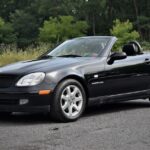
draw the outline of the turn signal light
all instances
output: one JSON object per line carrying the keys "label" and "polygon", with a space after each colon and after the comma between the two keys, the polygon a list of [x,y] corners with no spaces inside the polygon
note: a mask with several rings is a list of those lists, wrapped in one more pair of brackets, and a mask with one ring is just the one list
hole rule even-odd
{"label": "turn signal light", "polygon": [[51,90],[40,90],[39,93],[39,95],[46,95],[50,94]]}

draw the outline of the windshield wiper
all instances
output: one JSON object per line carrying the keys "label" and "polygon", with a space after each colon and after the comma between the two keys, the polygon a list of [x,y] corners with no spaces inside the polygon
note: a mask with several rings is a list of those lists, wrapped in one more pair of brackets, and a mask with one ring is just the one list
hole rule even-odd
{"label": "windshield wiper", "polygon": [[56,57],[83,57],[80,55],[71,54],[67,55],[62,55]]}
{"label": "windshield wiper", "polygon": [[42,56],[41,56],[37,59],[48,59],[54,57],[50,55],[44,55]]}
{"label": "windshield wiper", "polygon": [[54,57],[83,57],[79,55],[70,54],[68,55],[63,55],[57,56],[45,55],[39,57],[38,59],[48,59]]}

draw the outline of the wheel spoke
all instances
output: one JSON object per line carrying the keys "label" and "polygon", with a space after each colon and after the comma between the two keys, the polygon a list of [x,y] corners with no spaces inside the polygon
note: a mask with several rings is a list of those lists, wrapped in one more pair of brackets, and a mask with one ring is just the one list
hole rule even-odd
{"label": "wheel spoke", "polygon": [[67,95],[71,96],[71,90],[69,85],[67,88]]}
{"label": "wheel spoke", "polygon": [[73,112],[73,105],[70,105],[69,110],[69,116],[72,116]]}
{"label": "wheel spoke", "polygon": [[66,95],[62,95],[61,98],[62,99],[66,101],[68,101],[68,97]]}
{"label": "wheel spoke", "polygon": [[79,91],[78,92],[78,88],[75,87],[72,93],[73,96],[77,96],[76,95]]}
{"label": "wheel spoke", "polygon": [[66,101],[64,105],[62,107],[63,110],[66,110],[69,106],[69,102]]}
{"label": "wheel spoke", "polygon": [[79,97],[75,97],[75,102],[79,102],[83,100],[81,96]]}
{"label": "wheel spoke", "polygon": [[79,110],[78,106],[74,104],[73,107],[75,110],[75,111],[79,111]]}

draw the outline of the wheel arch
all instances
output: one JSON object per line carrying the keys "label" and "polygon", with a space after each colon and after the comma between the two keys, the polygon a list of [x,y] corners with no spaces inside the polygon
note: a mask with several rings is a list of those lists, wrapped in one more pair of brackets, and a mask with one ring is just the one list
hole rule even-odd
{"label": "wheel arch", "polygon": [[58,83],[58,85],[65,80],[69,79],[73,79],[79,82],[83,87],[85,91],[87,101],[88,103],[89,94],[87,85],[85,79],[79,76],[74,74],[69,74],[71,75],[68,75],[62,78]]}

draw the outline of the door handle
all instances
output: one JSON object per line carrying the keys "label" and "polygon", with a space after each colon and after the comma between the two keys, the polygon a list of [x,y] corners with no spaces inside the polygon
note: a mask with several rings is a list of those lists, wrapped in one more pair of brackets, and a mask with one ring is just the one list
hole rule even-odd
{"label": "door handle", "polygon": [[149,58],[145,58],[145,64],[150,65],[150,59]]}

